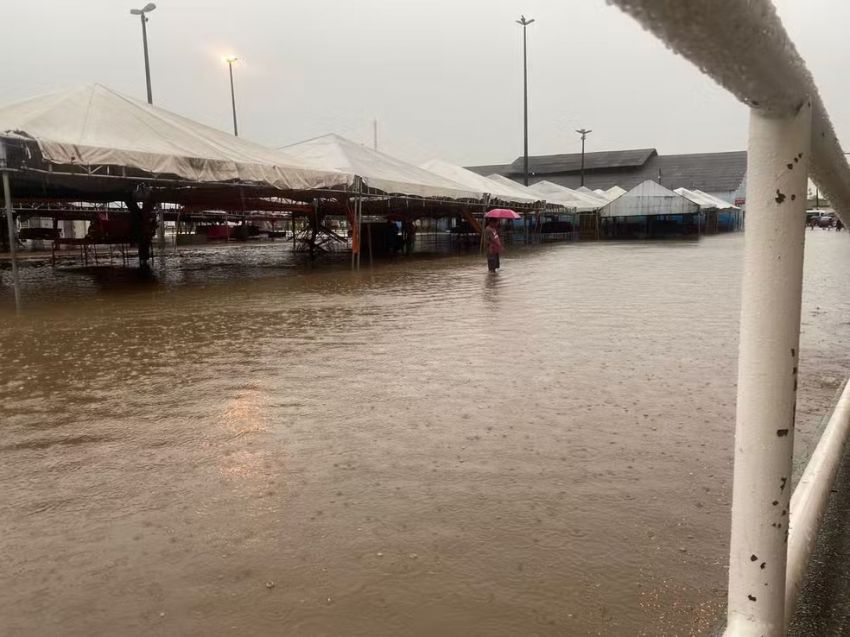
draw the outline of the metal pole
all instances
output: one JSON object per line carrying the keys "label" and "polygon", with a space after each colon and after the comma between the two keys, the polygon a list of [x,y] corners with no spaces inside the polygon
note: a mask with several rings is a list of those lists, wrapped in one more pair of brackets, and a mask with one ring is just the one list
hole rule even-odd
{"label": "metal pole", "polygon": [[147,92],[147,102],[152,105],[152,95],[151,80],[149,60],[148,47],[146,31],[146,24],[147,20],[146,16],[143,12],[140,16],[142,25],[143,43],[144,57]]}
{"label": "metal pole", "polygon": [[583,133],[581,137],[582,144],[581,155],[581,167],[580,186],[584,186],[584,177],[585,155],[585,143],[586,135]]}
{"label": "metal pole", "polygon": [[2,180],[4,192],[7,228],[12,269],[12,279],[16,309],[20,309],[20,284],[17,264],[15,227],[13,214],[14,214],[12,203],[10,181],[8,172],[5,168],[5,157],[2,160]]}
{"label": "metal pole", "polygon": [[529,171],[528,148],[528,103],[527,80],[527,23],[523,17],[523,88],[524,110],[524,185],[529,186]]}
{"label": "metal pole", "polygon": [[581,146],[581,161],[580,178],[581,182],[580,185],[584,187],[585,157],[585,140],[587,135],[593,131],[589,129],[578,129],[575,131],[581,135],[582,148]]}
{"label": "metal pole", "polygon": [[357,229],[358,237],[358,246],[356,268],[359,272],[361,264],[362,244],[361,230],[362,228],[362,197],[359,197],[356,206]]}
{"label": "metal pole", "polygon": [[748,226],[746,231],[742,289],[730,560],[727,636],[751,635],[784,636],[788,513],[790,500],[804,252],[806,191],[811,138],[811,104],[808,100],[794,115],[773,116],[751,109],[748,157]]}
{"label": "metal pole", "polygon": [[370,270],[373,266],[373,258],[372,239],[371,224],[366,224],[367,230],[367,236],[369,244],[369,262]]}
{"label": "metal pole", "polygon": [[534,22],[534,19],[526,19],[524,15],[521,15],[521,19],[515,21],[523,27],[523,100],[524,108],[523,112],[524,130],[524,172],[524,184],[528,186],[529,182],[528,147],[528,103],[527,80],[527,26]]}
{"label": "metal pole", "polygon": [[165,254],[165,230],[164,226],[165,220],[164,216],[164,212],[161,208],[157,214],[157,238],[158,248],[160,252],[160,256],[164,258]]}
{"label": "metal pole", "polygon": [[236,112],[235,95],[233,73],[233,60],[228,60],[231,93],[232,109],[233,124],[234,136],[238,136],[237,114]]}
{"label": "metal pole", "polygon": [[374,150],[378,151],[378,123],[376,118],[373,122],[373,140]]}

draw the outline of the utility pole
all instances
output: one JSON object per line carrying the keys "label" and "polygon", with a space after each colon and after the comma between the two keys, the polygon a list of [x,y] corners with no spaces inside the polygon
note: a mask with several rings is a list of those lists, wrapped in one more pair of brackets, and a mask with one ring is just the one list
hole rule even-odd
{"label": "utility pole", "polygon": [[145,14],[153,11],[157,6],[153,3],[148,3],[143,9],[133,9],[129,12],[133,15],[139,15],[141,20],[143,43],[144,60],[146,77],[147,99],[148,104],[152,104],[152,95],[151,80],[146,29],[146,23],[148,19]]}
{"label": "utility pole", "polygon": [[591,130],[582,128],[575,131],[581,135],[581,181],[580,186],[584,186],[585,155],[585,140],[587,135],[593,131]]}
{"label": "utility pole", "polygon": [[238,136],[237,113],[236,115],[235,95],[233,73],[233,63],[239,59],[233,55],[230,55],[225,58],[225,62],[228,64],[229,70],[230,86],[231,92],[232,112],[234,136]]}
{"label": "utility pole", "polygon": [[534,22],[534,19],[526,19],[523,14],[520,20],[515,21],[523,27],[523,88],[524,110],[524,185],[529,186],[528,137],[528,118],[527,63],[527,26]]}
{"label": "utility pole", "polygon": [[378,151],[378,124],[377,119],[373,119],[373,144],[374,150]]}

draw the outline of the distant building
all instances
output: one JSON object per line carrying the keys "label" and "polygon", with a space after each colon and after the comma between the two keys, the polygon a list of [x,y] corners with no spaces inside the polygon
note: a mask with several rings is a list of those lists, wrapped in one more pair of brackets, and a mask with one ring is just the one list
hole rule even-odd
{"label": "distant building", "polygon": [[[684,188],[703,191],[732,203],[742,203],[745,198],[745,185],[747,155],[746,151],[669,155],[659,155],[656,149],[591,152],[585,154],[585,186],[591,190],[607,190],[615,185],[628,190],[648,179],[655,181],[668,189]],[[581,185],[581,153],[529,156],[529,184],[545,180],[574,189]],[[523,156],[510,164],[478,166],[470,166],[469,169],[482,175],[501,174],[521,183],[523,179]]]}

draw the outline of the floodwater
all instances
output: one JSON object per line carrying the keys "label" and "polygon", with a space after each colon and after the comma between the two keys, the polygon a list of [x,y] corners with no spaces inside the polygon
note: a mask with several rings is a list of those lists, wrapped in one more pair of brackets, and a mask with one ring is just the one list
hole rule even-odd
{"label": "floodwater", "polygon": [[[565,244],[509,251],[496,277],[477,256],[398,260],[357,274],[340,267],[304,268],[279,244],[188,251],[168,258],[156,281],[143,281],[112,271],[23,267],[24,308],[16,318],[8,286],[0,287],[0,629],[2,635],[342,635],[346,636],[689,635],[711,630],[724,609],[742,234],[686,242]],[[798,425],[799,449],[805,455],[850,363],[850,235],[818,230],[808,232]]]}

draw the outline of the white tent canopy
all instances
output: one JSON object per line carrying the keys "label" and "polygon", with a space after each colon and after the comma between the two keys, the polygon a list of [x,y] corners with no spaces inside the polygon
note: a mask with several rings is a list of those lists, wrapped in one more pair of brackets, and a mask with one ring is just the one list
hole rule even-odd
{"label": "white tent canopy", "polygon": [[461,184],[379,151],[374,150],[335,134],[330,134],[281,148],[280,152],[296,161],[354,174],[362,178],[365,185],[387,194],[422,197],[479,200],[483,197],[483,191],[474,188],[470,189]]}
{"label": "white tent canopy", "polygon": [[674,192],[684,197],[697,204],[702,209],[708,210],[709,209],[717,209],[717,202],[710,198],[699,194],[699,193],[690,190],[683,187],[675,188]]}
{"label": "white tent canopy", "polygon": [[607,217],[651,216],[693,214],[699,212],[700,206],[689,199],[666,188],[652,180],[647,180],[612,201],[600,209],[600,216]]}
{"label": "white tent canopy", "polygon": [[705,197],[709,200],[715,201],[717,205],[718,210],[733,209],[739,209],[738,207],[728,202],[721,198],[705,192],[696,188],[691,191],[701,196]]}
{"label": "white tent canopy", "polygon": [[528,188],[544,197],[548,200],[560,202],[581,212],[595,211],[603,205],[596,197],[590,197],[584,194],[546,180],[543,180],[532,185]]}
{"label": "white tent canopy", "polygon": [[433,173],[461,184],[468,188],[484,192],[501,201],[523,204],[527,204],[542,201],[543,198],[529,193],[522,192],[515,183],[508,184],[494,181],[460,166],[438,159],[433,159],[421,165],[420,167]]}
{"label": "white tent canopy", "polygon": [[94,84],[26,100],[0,108],[0,137],[34,141],[47,164],[81,167],[110,166],[157,178],[169,178],[201,183],[240,182],[269,186],[281,190],[302,190],[350,186],[355,181],[352,174],[334,170],[314,169],[271,149],[199,123],[168,111],[120,94],[102,85]]}
{"label": "white tent canopy", "polygon": [[699,204],[701,208],[706,209],[726,210],[731,209],[737,209],[735,206],[719,198],[697,189],[690,190],[682,187],[675,189],[675,192]]}
{"label": "white tent canopy", "polygon": [[601,206],[608,202],[608,198],[603,194],[598,193],[584,186],[581,186],[573,191],[575,192],[584,195],[597,201]]}
{"label": "white tent canopy", "polygon": [[606,191],[606,195],[609,201],[610,201],[628,192],[623,188],[615,185],[610,188]]}
{"label": "white tent canopy", "polygon": [[531,188],[518,183],[503,175],[497,174],[492,174],[486,178],[504,186],[514,188],[525,194],[538,200],[543,200],[550,205],[546,207],[552,206],[569,209],[569,212],[573,212],[575,208],[574,204],[554,198],[545,196],[545,194],[536,191]]}

